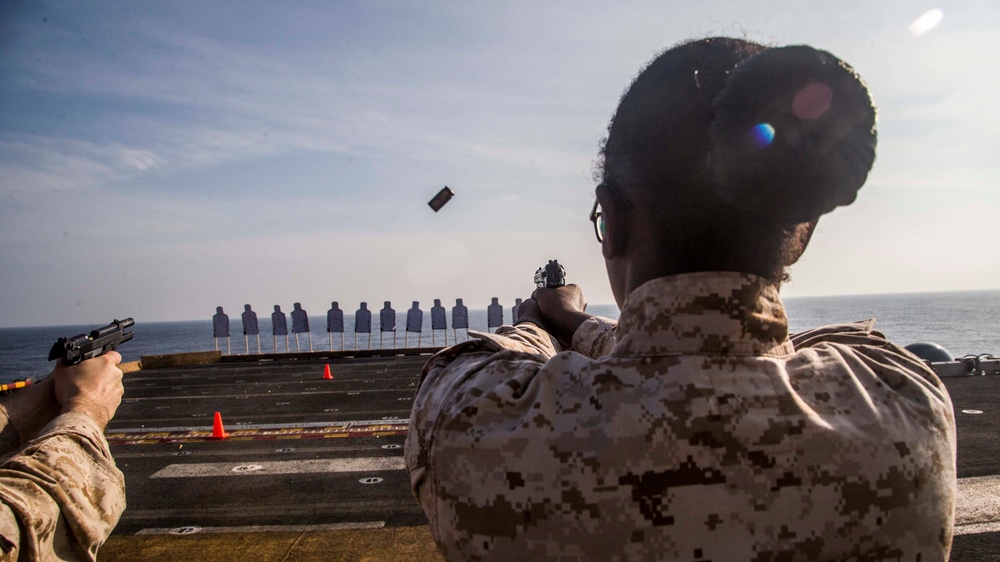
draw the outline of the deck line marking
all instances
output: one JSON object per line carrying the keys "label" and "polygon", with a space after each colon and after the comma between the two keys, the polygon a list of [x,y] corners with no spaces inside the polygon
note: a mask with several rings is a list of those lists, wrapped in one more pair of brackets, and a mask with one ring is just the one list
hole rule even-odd
{"label": "deck line marking", "polygon": [[[414,390],[410,387],[405,387],[401,388],[377,389],[350,389],[330,391],[306,391],[254,394],[217,394],[213,393],[209,395],[191,395],[177,394],[166,396],[149,396],[143,397],[129,396],[128,399],[134,401],[159,400],[179,400],[229,398],[245,397],[262,398],[293,396],[329,395],[346,394],[352,392],[368,394],[373,393],[398,392],[411,392]],[[193,385],[186,388],[197,389]]]}
{"label": "deck line marking", "polygon": [[[341,459],[321,459],[317,460],[242,462],[171,464],[153,474],[148,478],[185,478],[231,476],[255,476],[288,474],[359,472],[367,472],[405,470],[404,459],[400,456],[393,457],[376,457]],[[256,470],[234,471],[234,468],[253,464]]]}
{"label": "deck line marking", "polygon": [[[314,532],[344,530],[371,529],[380,529],[385,527],[385,521],[373,521],[369,522],[342,523],[334,524],[310,525],[268,525],[224,527],[200,527],[194,534],[241,533],[274,532]],[[134,535],[151,535],[170,534],[178,528],[149,528],[138,531]]]}
{"label": "deck line marking", "polygon": [[976,523],[964,525],[956,525],[954,532],[954,536],[993,533],[1000,532],[1000,521],[993,521],[991,522]]}
{"label": "deck line marking", "polygon": [[[317,440],[365,437],[405,437],[408,433],[405,428],[401,430],[372,431],[352,433],[343,432],[324,434],[302,434],[277,436],[259,435],[245,435],[231,436],[225,441],[261,441],[298,440],[313,439]],[[194,436],[167,438],[124,439],[108,440],[108,444],[115,445],[130,446],[209,442],[218,441],[206,433],[202,436]]]}
{"label": "deck line marking", "polygon": [[[139,452],[133,453],[117,452],[113,454],[115,459],[153,459],[174,456],[179,452],[186,451],[193,457],[199,456],[226,457],[244,457],[248,456],[248,451],[241,449],[202,449],[194,450],[185,449],[178,451],[175,447],[166,450],[151,452]],[[339,454],[346,454],[365,451],[370,453],[383,450],[384,446],[373,444],[360,446],[340,445],[334,451]],[[319,446],[311,447],[306,445],[295,444],[295,452],[299,454],[321,452],[327,453],[331,452],[330,445],[320,442]]]}
{"label": "deck line marking", "polygon": [[[130,523],[166,519],[170,520],[169,525],[176,527],[178,521],[200,521],[209,518],[220,518],[224,521],[232,520],[257,521],[262,517],[280,517],[290,521],[297,517],[307,518],[298,520],[312,521],[319,515],[331,517],[346,521],[359,517],[357,513],[395,513],[420,514],[424,512],[415,500],[401,502],[401,497],[366,497],[351,500],[346,495],[327,501],[289,503],[285,500],[278,503],[271,503],[267,501],[254,505],[249,509],[234,509],[234,504],[212,505],[192,505],[168,508],[128,508],[122,516],[122,521]],[[355,489],[362,488],[359,483]],[[405,497],[412,497],[409,493]]]}
{"label": "deck line marking", "polygon": [[[225,440],[229,442],[267,440],[273,441],[284,440],[327,439],[365,437],[407,436],[409,426],[401,425],[383,425],[348,428],[319,429],[310,431],[293,429],[252,431],[244,430],[233,430]],[[106,439],[110,445],[134,445],[167,444],[194,442],[216,442],[221,441],[212,437],[212,432],[204,430],[179,433],[150,433],[133,436],[125,435],[111,435]]]}
{"label": "deck line marking", "polygon": [[[398,419],[376,420],[355,420],[297,423],[263,424],[233,425],[232,427],[241,430],[266,430],[310,428],[343,428],[361,426],[408,425],[410,421],[407,417]],[[210,429],[211,423],[195,426],[159,427],[116,428],[105,433],[109,437],[121,434],[168,433],[196,431]]]}
{"label": "deck line marking", "polygon": [[955,534],[970,534],[988,532],[995,530],[1000,530],[1000,475],[962,478],[958,480],[958,487],[956,499],[955,528]]}

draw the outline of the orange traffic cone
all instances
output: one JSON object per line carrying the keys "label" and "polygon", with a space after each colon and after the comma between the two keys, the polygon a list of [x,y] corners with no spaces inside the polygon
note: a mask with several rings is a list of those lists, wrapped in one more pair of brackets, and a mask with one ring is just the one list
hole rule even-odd
{"label": "orange traffic cone", "polygon": [[220,412],[215,412],[214,419],[212,438],[215,439],[224,439],[228,437],[229,433],[225,432]]}
{"label": "orange traffic cone", "polygon": [[326,364],[325,367],[323,379],[333,379],[334,377],[332,376],[329,364]]}

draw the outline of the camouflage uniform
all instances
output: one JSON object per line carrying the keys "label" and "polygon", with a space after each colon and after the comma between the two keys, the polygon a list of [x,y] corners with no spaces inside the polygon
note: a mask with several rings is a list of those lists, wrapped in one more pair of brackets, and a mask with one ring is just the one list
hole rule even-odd
{"label": "camouflage uniform", "polygon": [[414,405],[405,454],[412,487],[427,516],[438,547],[449,560],[710,560],[719,561],[838,560],[947,560],[952,537],[955,489],[955,428],[951,401],[940,381],[921,361],[872,330],[873,321],[825,327],[788,339],[787,320],[775,286],[752,274],[700,273],[661,278],[645,284],[628,297],[618,323],[598,318],[587,320],[573,336],[574,351],[560,352],[546,332],[525,323],[445,349],[428,361]]}
{"label": "camouflage uniform", "polygon": [[125,507],[124,477],[114,464],[105,436],[90,417],[78,413],[65,413],[55,418],[25,447],[4,458],[0,467],[0,560],[95,560],[97,551],[112,531]]}

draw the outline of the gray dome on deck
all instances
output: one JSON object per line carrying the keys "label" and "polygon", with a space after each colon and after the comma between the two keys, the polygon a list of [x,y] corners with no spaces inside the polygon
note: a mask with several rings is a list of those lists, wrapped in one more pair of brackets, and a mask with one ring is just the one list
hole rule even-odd
{"label": "gray dome on deck", "polygon": [[917,342],[906,346],[904,348],[925,361],[934,362],[950,362],[954,360],[953,355],[945,348],[937,344],[930,342]]}

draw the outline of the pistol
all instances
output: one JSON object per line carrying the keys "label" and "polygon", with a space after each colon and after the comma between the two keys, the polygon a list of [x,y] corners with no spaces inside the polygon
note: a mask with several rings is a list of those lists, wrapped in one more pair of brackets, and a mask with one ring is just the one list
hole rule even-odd
{"label": "pistol", "polygon": [[559,264],[557,260],[549,260],[548,264],[537,269],[534,276],[534,282],[537,288],[557,288],[566,285],[566,275],[565,268]]}
{"label": "pistol", "polygon": [[109,351],[116,350],[122,344],[132,339],[134,333],[125,330],[134,325],[134,321],[131,317],[123,320],[113,320],[110,324],[92,331],[88,334],[82,334],[72,337],[61,337],[52,347],[48,357],[49,361],[62,359],[65,365],[75,365],[84,360],[99,356]]}

